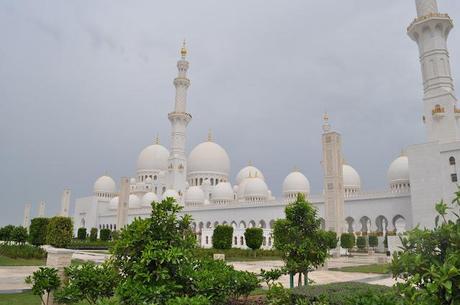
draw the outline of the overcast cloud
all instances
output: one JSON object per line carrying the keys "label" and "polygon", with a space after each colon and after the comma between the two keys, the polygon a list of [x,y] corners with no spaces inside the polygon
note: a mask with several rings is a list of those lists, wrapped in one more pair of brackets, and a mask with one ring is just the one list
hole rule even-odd
{"label": "overcast cloud", "polygon": [[[232,178],[250,160],[262,170],[273,193],[279,196],[284,178],[295,165],[309,178],[314,194],[322,190],[321,151],[321,119],[324,111],[329,112],[332,127],[343,135],[343,149],[347,160],[360,174],[366,191],[387,188],[386,168],[406,145],[424,141],[424,127],[422,123],[422,89],[417,47],[406,34],[406,28],[416,15],[414,0],[309,0],[269,1],[265,0],[199,1],[0,1],[0,165],[0,204],[2,208],[0,224],[21,223],[25,203],[33,203],[32,218],[37,215],[39,200],[47,201],[47,216],[58,212],[62,190],[66,187],[72,188],[72,205],[75,198],[91,194],[94,180],[106,171],[118,181],[121,176],[134,175],[137,155],[159,133],[163,144],[169,147],[170,125],[166,114],[172,110],[174,97],[173,79],[177,72],[178,51],[183,37],[188,40],[191,84],[187,108],[194,117],[188,129],[188,151],[205,139],[209,128],[213,130],[215,140],[228,151],[232,164]],[[460,77],[460,32],[456,27],[450,35],[449,46],[454,77]],[[460,0],[439,0],[440,11],[449,13],[455,21],[460,21]]]}

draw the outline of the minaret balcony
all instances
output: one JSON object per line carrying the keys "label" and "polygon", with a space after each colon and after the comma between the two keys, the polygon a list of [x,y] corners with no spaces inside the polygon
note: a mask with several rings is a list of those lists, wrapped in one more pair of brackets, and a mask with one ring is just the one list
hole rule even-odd
{"label": "minaret balcony", "polygon": [[432,111],[432,114],[434,118],[443,118],[441,117],[445,116],[445,111],[444,107],[442,107],[439,105],[435,105],[435,106]]}
{"label": "minaret balcony", "polygon": [[188,113],[184,112],[172,112],[168,114],[168,118],[170,121],[179,120],[184,120],[188,123],[192,118],[192,115]]}

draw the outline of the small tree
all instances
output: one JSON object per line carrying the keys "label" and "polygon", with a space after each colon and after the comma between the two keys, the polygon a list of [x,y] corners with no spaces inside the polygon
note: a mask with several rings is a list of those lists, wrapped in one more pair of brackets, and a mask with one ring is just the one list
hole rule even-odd
{"label": "small tree", "polygon": [[356,239],[356,244],[358,248],[358,249],[362,250],[366,248],[366,237],[364,236],[358,236],[357,241]]}
{"label": "small tree", "polygon": [[47,237],[46,239],[47,243],[55,247],[62,248],[67,247],[70,243],[72,239],[73,233],[72,224],[72,220],[67,217],[63,217],[57,216],[50,219],[47,228]]}
{"label": "small tree", "polygon": [[11,240],[15,242],[20,244],[24,244],[27,240],[28,236],[28,233],[26,228],[21,226],[17,226],[16,228],[15,226],[11,232]]}
{"label": "small tree", "polygon": [[325,231],[325,235],[327,242],[328,249],[330,249],[331,250],[336,248],[337,246],[338,241],[337,237],[337,233],[333,231]]}
{"label": "small tree", "polygon": [[218,249],[230,249],[232,246],[233,226],[223,225],[218,225],[214,230],[212,240],[213,248]]}
{"label": "small tree", "polygon": [[111,232],[110,229],[105,228],[100,230],[100,240],[102,241],[106,241],[110,240],[111,236],[111,234],[112,234],[118,231],[115,231]]}
{"label": "small tree", "polygon": [[12,233],[14,229],[14,226],[12,225],[8,225],[0,229],[0,234],[1,240],[7,243],[7,244],[11,242],[9,241],[12,241]]}
{"label": "small tree", "polygon": [[296,201],[288,205],[285,209],[286,219],[280,219],[275,222],[273,234],[274,236],[274,247],[283,252],[283,259],[290,274],[291,278],[291,286],[293,286],[293,278],[296,273],[300,273],[298,278],[299,280],[298,285],[301,286],[301,275],[304,274],[304,284],[308,284],[308,273],[324,263],[328,254],[328,244],[326,236],[320,228],[320,220],[317,216],[317,211],[310,203],[306,201],[304,195],[299,194]]}
{"label": "small tree", "polygon": [[87,236],[87,232],[86,228],[82,227],[80,228],[78,228],[77,233],[77,238],[78,240],[82,240],[82,241],[86,240]]}
{"label": "small tree", "polygon": [[97,237],[98,229],[96,228],[91,228],[90,233],[90,241],[97,241]]}
{"label": "small tree", "polygon": [[349,254],[354,247],[355,245],[355,238],[354,234],[348,233],[342,233],[340,239],[340,243],[341,247],[347,249],[348,251]]}
{"label": "small tree", "polygon": [[30,243],[36,246],[40,246],[46,243],[46,239],[48,220],[49,222],[48,218],[35,218],[30,221],[32,222],[31,223],[29,229],[29,243]]}
{"label": "small tree", "polygon": [[254,251],[260,248],[263,242],[263,229],[259,228],[247,228],[244,234],[246,242],[246,245]]}
{"label": "small tree", "polygon": [[45,267],[41,267],[31,275],[26,278],[25,282],[32,285],[32,293],[40,297],[42,305],[48,305],[50,300],[50,293],[55,290],[59,288],[61,282],[58,275],[58,270],[54,268]]}
{"label": "small tree", "polygon": [[371,247],[374,251],[378,246],[378,236],[374,235],[369,235],[368,239],[369,247]]}

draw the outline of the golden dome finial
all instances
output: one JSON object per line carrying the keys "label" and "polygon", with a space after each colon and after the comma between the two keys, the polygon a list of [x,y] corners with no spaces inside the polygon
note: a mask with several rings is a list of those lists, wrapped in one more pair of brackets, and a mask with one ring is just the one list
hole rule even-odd
{"label": "golden dome finial", "polygon": [[210,128],[208,131],[208,139],[207,137],[208,142],[212,142],[213,140],[212,131]]}
{"label": "golden dome finial", "polygon": [[155,144],[160,144],[159,134],[157,133],[154,143]]}
{"label": "golden dome finial", "polygon": [[184,38],[183,42],[182,47],[180,51],[181,57],[183,59],[185,59],[188,51],[187,50],[186,45],[186,41]]}

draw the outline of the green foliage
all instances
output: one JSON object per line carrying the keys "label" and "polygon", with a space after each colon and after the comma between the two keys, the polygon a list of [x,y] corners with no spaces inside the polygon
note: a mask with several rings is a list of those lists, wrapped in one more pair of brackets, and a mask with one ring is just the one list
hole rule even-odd
{"label": "green foliage", "polygon": [[[102,241],[106,241],[110,240],[111,234],[111,233],[113,234],[114,233],[110,231],[110,229],[105,228],[100,230],[100,240]],[[115,230],[114,232],[116,232]]]}
{"label": "green foliage", "polygon": [[51,292],[59,288],[61,282],[58,275],[58,270],[54,268],[45,267],[41,267],[31,275],[26,278],[26,283],[32,285],[32,294],[40,296],[43,305],[49,304],[50,291]]}
{"label": "green foliage", "polygon": [[11,232],[11,241],[21,244],[23,244],[27,241],[28,235],[27,229],[25,227],[19,226],[15,226]]}
{"label": "green foliage", "polygon": [[42,259],[46,257],[46,252],[42,249],[38,247],[26,244],[18,245],[2,244],[0,247],[0,255],[15,259],[19,258],[28,259],[36,258],[34,259]]}
{"label": "green foliage", "polygon": [[[391,270],[395,278],[402,280],[397,285],[399,292],[405,296],[405,304],[439,305],[444,304],[460,304],[460,219],[456,212],[460,206],[460,187],[450,207],[442,201],[434,206],[438,214],[435,220],[435,228],[431,230],[416,228],[407,232],[406,236],[401,236],[403,250],[393,255]],[[452,215],[448,214],[452,211]]]}
{"label": "green foliage", "polygon": [[286,270],[282,269],[273,269],[267,270],[261,269],[260,277],[261,277],[263,281],[267,284],[268,287],[270,287],[270,285],[274,284],[276,280],[278,280],[282,275],[286,274]]}
{"label": "green foliage", "polygon": [[378,247],[378,237],[375,235],[369,235],[368,238],[369,247],[374,248]]}
{"label": "green foliage", "polygon": [[77,239],[82,240],[86,240],[87,236],[87,232],[86,228],[82,227],[80,228],[78,228],[77,233]]}
{"label": "green foliage", "polygon": [[44,244],[45,244],[46,240],[47,231],[47,227],[49,220],[48,218],[35,218],[31,220],[31,223],[29,229],[29,243],[36,246],[40,246]]}
{"label": "green foliage", "polygon": [[7,225],[7,226],[0,228],[0,240],[4,241],[7,243],[9,243],[12,239],[12,233],[14,229],[14,226],[12,225]]}
{"label": "green foliage", "polygon": [[90,233],[90,241],[93,241],[91,242],[97,241],[97,239],[98,229],[96,228],[91,228]]}
{"label": "green foliage", "polygon": [[110,298],[114,295],[115,288],[118,280],[118,275],[115,269],[107,262],[101,265],[96,265],[93,263],[87,262],[77,266],[76,265],[65,268],[65,273],[69,280],[66,286],[55,292],[55,298],[59,303],[68,304],[73,304],[85,300],[91,304],[97,304],[98,301]]}
{"label": "green foliage", "polygon": [[[109,236],[111,237],[108,237],[115,241],[118,240],[119,236],[119,231],[115,230],[112,230],[114,231],[110,232]],[[101,238],[102,240],[102,237]]]}
{"label": "green foliage", "polygon": [[332,231],[326,231],[324,232],[327,243],[328,249],[335,249],[337,246],[338,241],[337,234],[336,232]]}
{"label": "green foliage", "polygon": [[291,304],[291,292],[289,289],[285,289],[281,283],[275,283],[271,285],[270,285],[266,296],[268,305],[284,305]]}
{"label": "green foliage", "polygon": [[177,297],[168,301],[166,305],[209,305],[211,304],[209,300],[206,297],[202,296],[196,296],[194,297]]}
{"label": "green foliage", "polygon": [[271,250],[265,250],[261,249],[255,250],[234,248],[228,249],[214,249],[196,248],[192,250],[194,257],[199,258],[205,258],[212,259],[214,254],[218,253],[225,254],[226,260],[240,260],[253,259],[254,255],[259,259],[263,260],[264,259],[277,259],[275,260],[281,259],[282,253],[278,250],[273,249]]}
{"label": "green foliage", "polygon": [[55,216],[50,219],[47,228],[47,233],[46,242],[54,247],[60,248],[64,248],[68,246],[71,242],[73,234],[72,220],[68,217]]}
{"label": "green foliage", "polygon": [[320,230],[320,220],[317,216],[317,211],[310,203],[306,201],[303,195],[299,194],[296,201],[285,208],[286,219],[280,219],[275,222],[273,234],[274,236],[274,246],[283,252],[283,259],[289,273],[301,273],[305,274],[324,263],[328,255],[328,240],[324,231]]}
{"label": "green foliage", "polygon": [[218,225],[214,230],[213,234],[212,239],[213,248],[218,249],[230,249],[232,246],[233,226],[223,225]]}
{"label": "green foliage", "polygon": [[357,244],[358,249],[362,250],[366,248],[366,237],[364,236],[358,236],[356,242],[356,246]]}
{"label": "green foliage", "polygon": [[[245,235],[246,244],[250,249],[255,250],[259,249],[261,246],[263,242],[263,229],[261,228],[248,228],[245,230],[244,237]],[[232,231],[232,236],[233,234],[233,229]]]}
{"label": "green foliage", "polygon": [[355,238],[354,234],[350,233],[342,233],[340,239],[340,243],[341,247],[349,250],[350,251],[354,248],[355,244]]}
{"label": "green foliage", "polygon": [[87,240],[83,241],[76,239],[75,239],[71,241],[71,243],[66,247],[70,249],[85,250],[106,250],[110,249],[113,245],[113,242],[109,241],[100,241],[102,240],[93,241]]}
{"label": "green foliage", "polygon": [[[392,288],[384,286],[353,282],[346,282],[344,283],[335,283],[323,285],[315,285],[307,287],[297,287],[292,290],[292,304],[296,304],[301,300],[310,302],[306,304],[310,304],[316,302],[323,302],[318,304],[339,305],[379,305],[400,304],[395,301],[398,299],[393,292]],[[387,300],[391,300],[395,303],[363,303],[369,295],[380,297],[386,302]]]}

